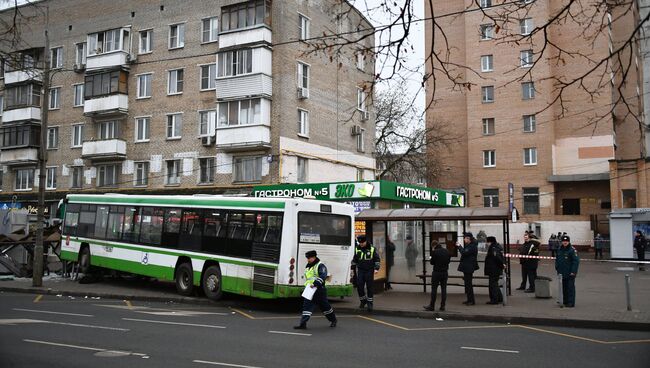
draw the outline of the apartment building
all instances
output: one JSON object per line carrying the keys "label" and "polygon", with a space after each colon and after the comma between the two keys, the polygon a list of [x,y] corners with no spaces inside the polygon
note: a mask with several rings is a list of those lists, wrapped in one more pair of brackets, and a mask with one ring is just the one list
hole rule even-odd
{"label": "apartment building", "polygon": [[[305,40],[329,32],[372,27],[358,11],[345,2],[292,0],[136,1],[57,0],[21,7],[21,12],[29,21],[29,32],[21,33],[21,47],[13,50],[11,60],[5,61],[0,83],[0,97],[3,101],[0,155],[2,201],[34,201],[39,183],[37,163],[42,113],[41,109],[42,63],[47,52],[52,73],[48,107],[46,196],[53,200],[72,192],[165,193],[245,193],[255,184],[374,180],[372,95],[369,86],[374,74],[374,62],[358,50],[363,47],[373,48],[372,39],[366,44],[350,46],[337,53],[313,53]],[[44,49],[45,13],[49,13],[49,50]],[[5,10],[0,17],[13,16],[13,12]]]}
{"label": "apartment building", "polygon": [[[519,211],[520,219],[512,228],[514,242],[525,229],[535,230],[544,239],[559,231],[570,233],[578,244],[589,242],[595,232],[608,233],[607,214],[613,209],[628,206],[648,207],[648,186],[644,165],[648,158],[646,139],[647,128],[639,125],[633,116],[643,117],[641,76],[638,50],[634,47],[631,55],[624,52],[622,60],[633,60],[621,91],[617,87],[624,76],[615,72],[617,60],[598,68],[579,83],[566,87],[558,101],[557,80],[569,80],[584,73],[592,65],[589,60],[607,59],[632,33],[639,20],[638,10],[603,17],[608,24],[599,32],[600,23],[587,23],[580,15],[556,23],[546,29],[549,43],[544,42],[542,34],[536,30],[569,2],[529,1],[503,3],[489,0],[442,1],[433,0],[433,9],[427,5],[427,16],[435,14],[451,48],[447,50],[437,29],[434,50],[449,58],[450,74],[472,88],[460,88],[440,73],[440,63],[434,62],[437,75],[435,89],[432,80],[427,85],[427,101],[435,97],[435,103],[427,112],[427,126],[442,122],[448,124],[460,141],[443,149],[427,153],[442,159],[443,173],[433,185],[442,188],[463,188],[467,193],[468,205],[474,207],[507,207],[511,205]],[[629,114],[619,105],[611,111],[621,92],[629,106]],[[431,52],[432,28],[430,22],[426,34],[427,55]],[[574,55],[558,55],[556,47],[578,52]],[[495,22],[491,17],[500,18],[506,11],[509,16],[507,22]],[[490,231],[489,225],[473,224],[476,229]],[[431,73],[433,65],[427,64],[427,72]],[[614,8],[614,13],[625,7]],[[452,17],[443,15],[459,13]]]}

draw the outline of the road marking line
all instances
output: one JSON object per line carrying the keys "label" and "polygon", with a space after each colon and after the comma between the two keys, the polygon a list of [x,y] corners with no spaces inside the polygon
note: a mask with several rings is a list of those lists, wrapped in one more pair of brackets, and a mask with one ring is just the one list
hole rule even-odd
{"label": "road marking line", "polygon": [[84,350],[87,350],[101,352],[106,352],[117,353],[126,355],[143,356],[147,356],[147,354],[138,353],[116,350],[105,349],[99,348],[95,348],[82,346],[52,342],[36,340],[27,339],[23,339],[24,342],[34,343],[39,344],[55,346],[73,348]]}
{"label": "road marking line", "polygon": [[18,311],[32,312],[39,313],[49,314],[66,315],[71,316],[90,317],[94,317],[93,315],[83,314],[72,313],[58,312],[51,311],[37,310],[27,309],[17,308],[13,308],[13,310]]}
{"label": "road marking line", "polygon": [[130,329],[113,327],[101,326],[93,325],[79,324],[62,322],[46,321],[41,321],[44,322],[42,323],[63,325],[77,327],[89,328],[100,329],[108,330],[121,331],[130,331]]}
{"label": "road marking line", "polygon": [[493,349],[486,348],[470,347],[464,347],[464,346],[460,349],[471,350],[486,351],[495,352],[510,353],[517,354],[520,352],[518,351],[511,350]]}
{"label": "road marking line", "polygon": [[630,340],[610,341],[603,341],[604,344],[623,344],[642,343],[650,343],[650,339],[641,339],[639,340]]}
{"label": "road marking line", "polygon": [[36,296],[34,300],[33,301],[34,303],[38,303],[43,297],[43,295],[41,294],[37,296]]}
{"label": "road marking line", "polygon": [[249,368],[262,368],[260,367],[250,366],[234,364],[218,362],[205,361],[201,360],[193,360],[194,363],[206,364],[224,366],[230,367]]}
{"label": "road marking line", "polygon": [[280,334],[294,335],[303,336],[312,336],[312,334],[308,333],[299,333],[293,332],[275,331],[268,331],[269,333]]}
{"label": "road marking line", "polygon": [[233,311],[246,317],[246,318],[253,319],[257,319],[251,315],[240,310],[235,308],[231,308]]}
{"label": "road marking line", "polygon": [[571,338],[576,339],[592,342],[603,344],[607,343],[606,342],[599,340],[573,335],[563,333],[534,327],[522,325],[516,325],[519,327],[545,333],[557,335]]}
{"label": "road marking line", "polygon": [[451,330],[474,329],[480,329],[501,328],[505,328],[516,327],[518,326],[510,325],[484,325],[480,326],[466,326],[446,327],[442,327],[420,328],[411,328],[407,330],[411,331],[415,331],[436,330]]}
{"label": "road marking line", "polygon": [[45,321],[30,319],[0,319],[0,326],[5,325],[10,325],[12,326],[17,324],[28,323],[44,323]]}
{"label": "road marking line", "polygon": [[223,329],[227,328],[225,326],[209,325],[200,324],[182,323],[178,322],[162,321],[152,320],[140,319],[122,318],[122,320],[140,322],[155,323],[162,324],[179,325],[197,327],[214,328],[219,329]]}
{"label": "road marking line", "polygon": [[364,316],[360,315],[358,315],[358,317],[364,319],[381,324],[399,329],[408,331],[409,329],[404,327],[393,324],[379,320]]}

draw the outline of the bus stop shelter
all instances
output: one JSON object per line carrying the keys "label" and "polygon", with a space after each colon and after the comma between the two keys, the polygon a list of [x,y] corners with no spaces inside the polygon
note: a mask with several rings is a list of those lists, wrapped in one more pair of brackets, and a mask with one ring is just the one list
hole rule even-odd
{"label": "bus stop shelter", "polygon": [[[410,275],[406,279],[411,281],[420,279],[426,292],[428,258],[431,250],[429,246],[432,240],[437,240],[447,247],[453,257],[457,256],[456,244],[466,230],[469,222],[475,224],[501,222],[502,234],[489,234],[501,239],[504,249],[504,253],[510,253],[509,238],[509,212],[507,208],[407,208],[403,209],[368,209],[361,211],[354,220],[365,222],[366,233],[374,245],[384,257],[388,254],[386,244],[391,244],[391,248],[396,248],[395,231],[391,237],[391,229],[401,227],[394,224],[406,224],[402,228],[408,229],[409,235],[403,241],[405,245],[394,254],[388,257],[394,257],[395,266],[399,266],[397,254],[408,253],[407,248],[416,245],[421,259],[421,268],[412,273],[411,268],[416,257],[406,260]],[[511,293],[510,276],[510,258],[507,257],[506,281],[508,293]],[[413,284],[408,282],[395,281],[395,278],[386,273],[384,281],[388,280],[392,283],[398,283]]]}

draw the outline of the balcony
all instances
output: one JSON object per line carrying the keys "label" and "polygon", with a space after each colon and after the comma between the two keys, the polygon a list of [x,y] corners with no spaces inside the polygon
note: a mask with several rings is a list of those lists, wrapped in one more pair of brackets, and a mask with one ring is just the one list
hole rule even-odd
{"label": "balcony", "polygon": [[25,107],[17,108],[4,111],[2,117],[2,122],[5,124],[13,122],[22,121],[41,121],[41,112],[40,108],[31,106],[27,106]]}
{"label": "balcony", "polygon": [[216,139],[216,147],[227,152],[248,150],[270,148],[270,126],[265,124],[256,124],[252,125],[224,126],[217,128]]}
{"label": "balcony", "polygon": [[272,97],[272,77],[265,74],[257,73],[231,77],[221,77],[216,80],[216,96],[217,100],[226,100],[244,97],[255,96],[259,96]]}
{"label": "balcony", "polygon": [[109,115],[126,115],[128,112],[128,94],[114,94],[112,95],[90,99],[86,99],[84,103],[84,115],[88,116]]}
{"label": "balcony", "polygon": [[5,85],[24,82],[31,81],[42,82],[42,71],[37,69],[29,69],[25,70],[5,71],[4,75],[5,81]]}
{"label": "balcony", "polygon": [[39,149],[32,147],[20,147],[22,148],[11,149],[3,148],[0,152],[0,165],[14,166],[18,166],[35,165],[38,161],[38,153]]}
{"label": "balcony", "polygon": [[219,35],[219,46],[222,50],[226,48],[261,43],[265,43],[272,44],[272,31],[266,25],[262,25],[251,28],[245,28],[229,31],[221,32]]}
{"label": "balcony", "polygon": [[124,159],[126,156],[126,141],[119,139],[110,139],[106,140],[100,140],[83,142],[82,151],[82,159],[99,160],[107,160]]}
{"label": "balcony", "polygon": [[118,50],[114,51],[100,54],[90,55],[87,56],[86,67],[87,70],[91,70],[106,69],[113,68],[121,66],[128,66],[133,57],[126,51]]}

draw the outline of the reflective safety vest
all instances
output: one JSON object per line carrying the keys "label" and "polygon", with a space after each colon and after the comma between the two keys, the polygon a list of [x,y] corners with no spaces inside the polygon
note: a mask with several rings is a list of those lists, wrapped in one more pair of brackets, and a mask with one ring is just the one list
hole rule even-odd
{"label": "reflective safety vest", "polygon": [[320,264],[320,262],[318,262],[318,263],[311,267],[305,269],[305,276],[306,282],[305,280],[304,286],[309,286],[313,284],[315,280],[319,277],[318,272],[318,268]]}
{"label": "reflective safety vest", "polygon": [[358,258],[359,261],[370,260],[372,260],[374,256],[375,248],[372,246],[370,246],[370,252],[368,253],[363,251],[367,248],[357,248],[356,251]]}

